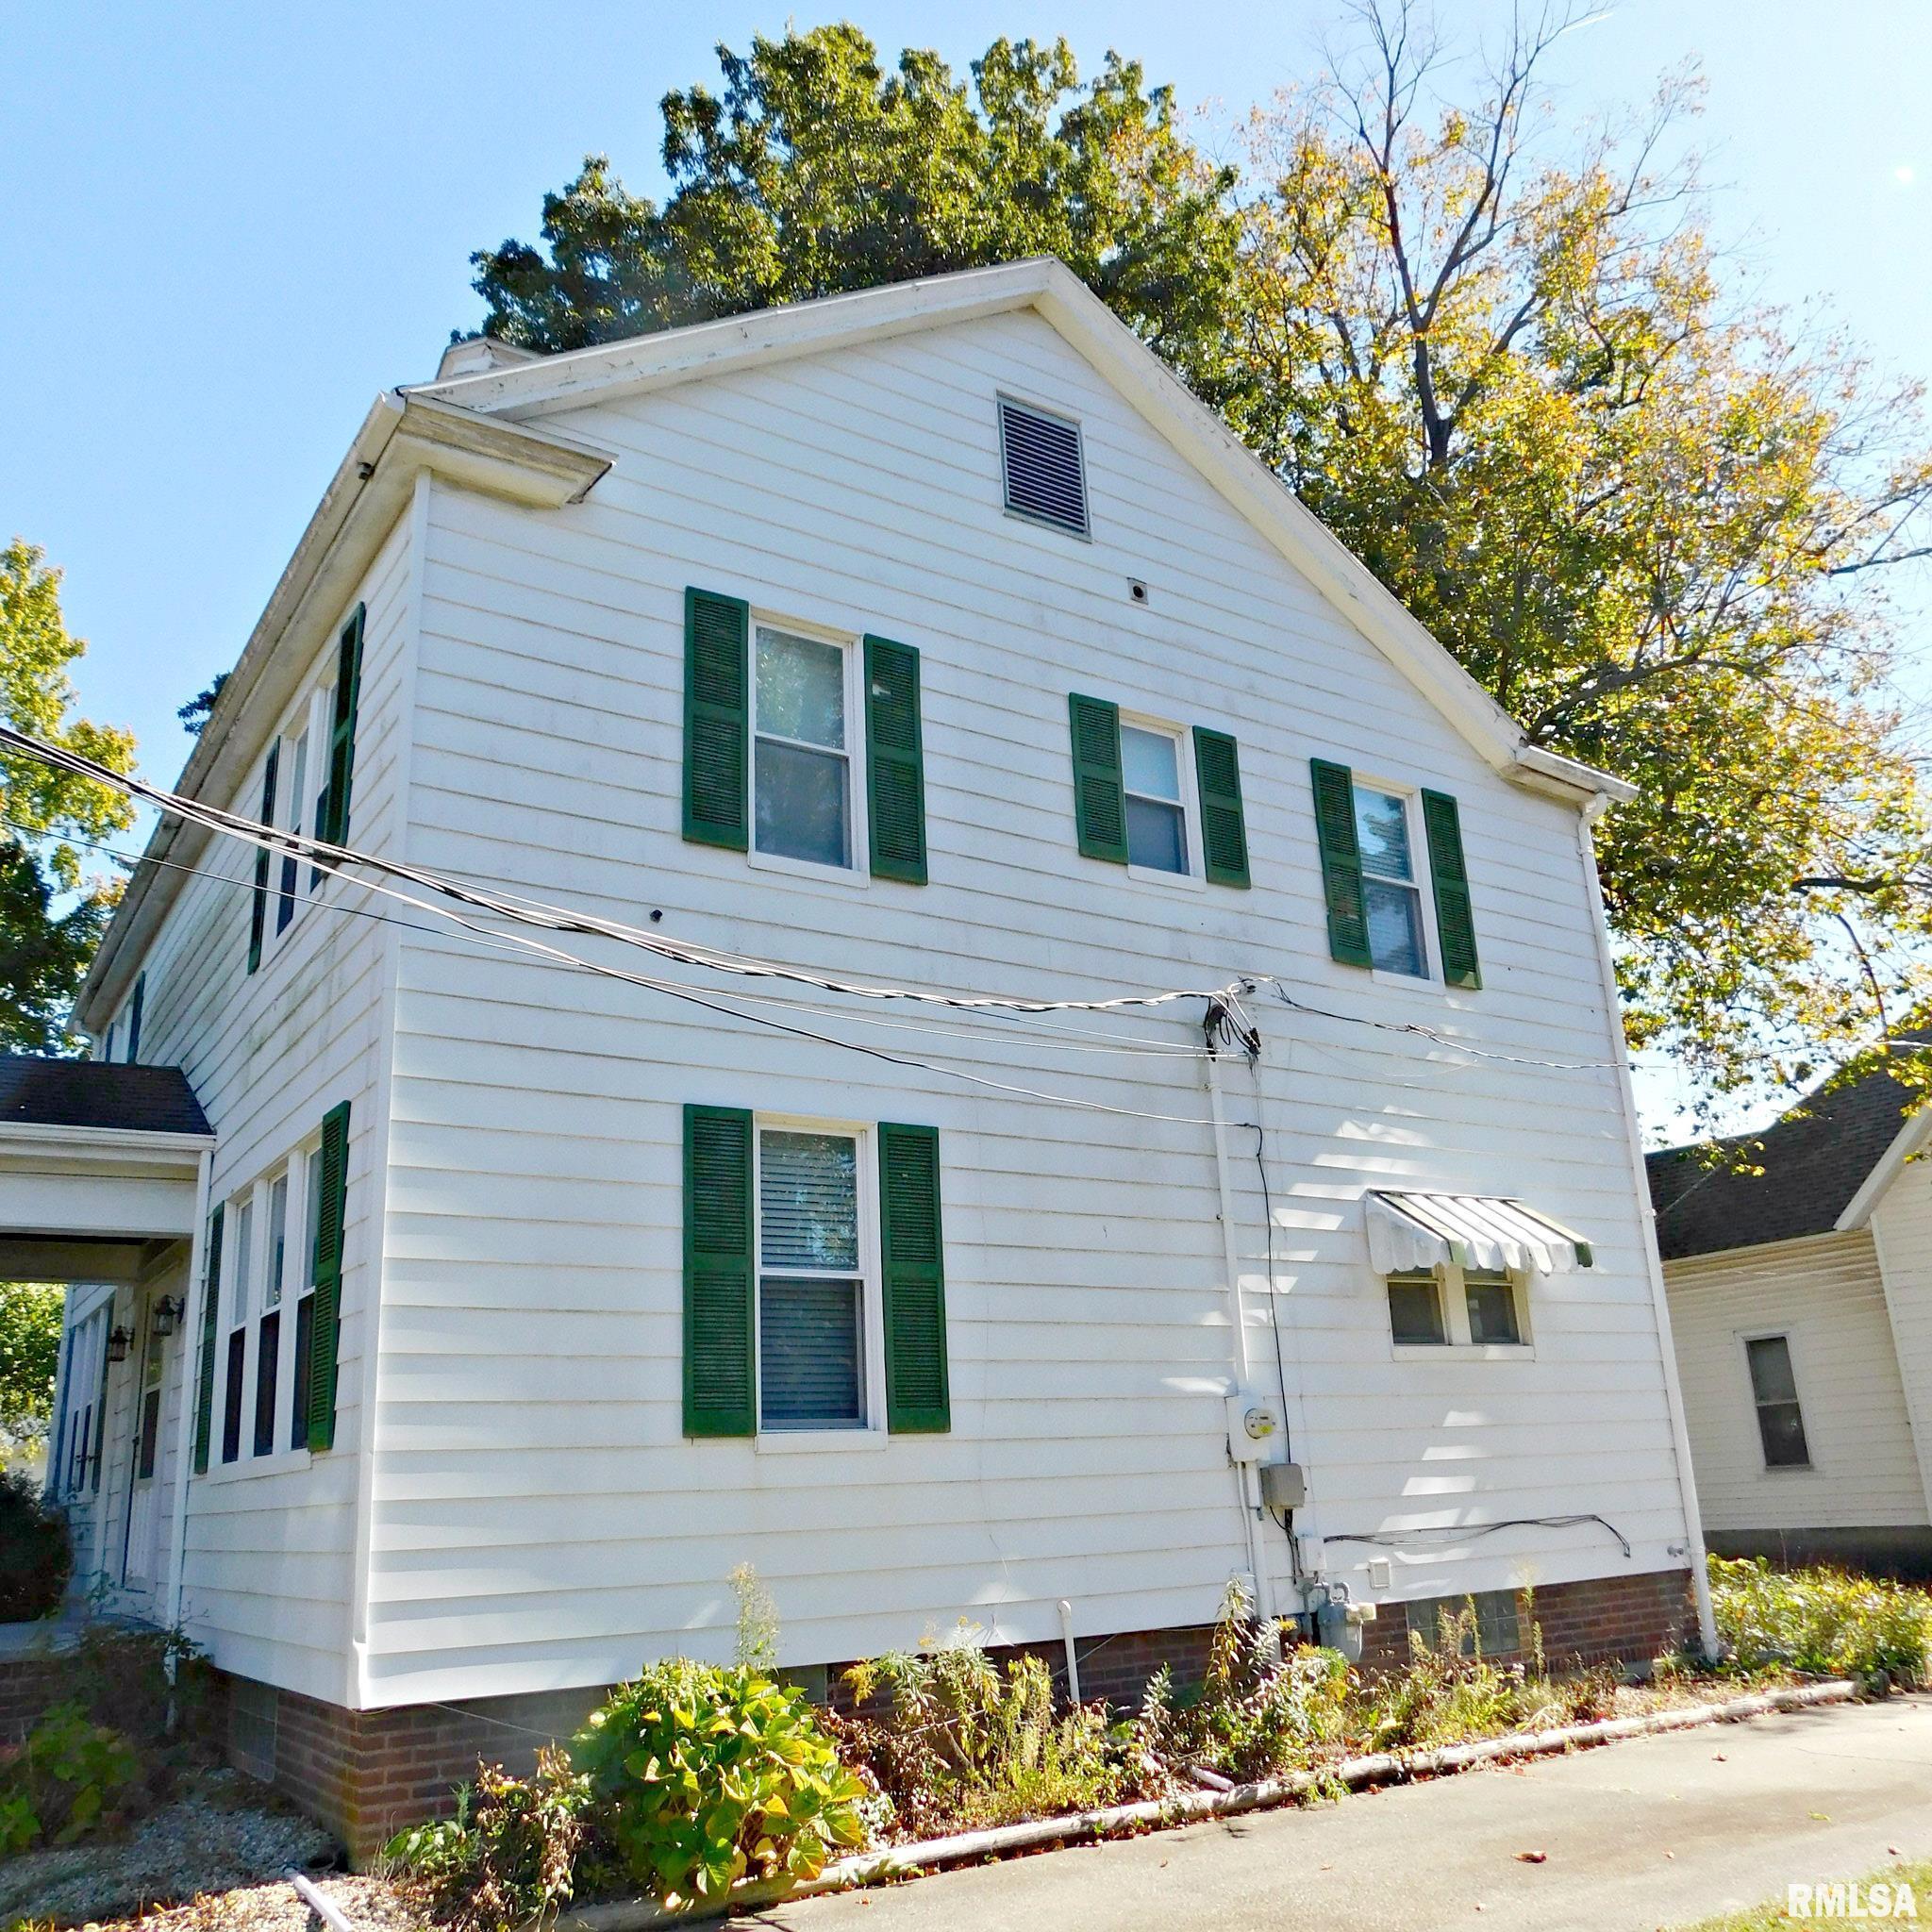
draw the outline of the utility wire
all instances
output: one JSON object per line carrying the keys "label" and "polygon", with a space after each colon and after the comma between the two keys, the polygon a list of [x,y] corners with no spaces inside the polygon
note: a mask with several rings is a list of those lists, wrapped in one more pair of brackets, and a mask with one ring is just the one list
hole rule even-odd
{"label": "utility wire", "polygon": [[1255,982],[1246,976],[1223,988],[1177,989],[1103,999],[1033,999],[993,994],[957,994],[850,981],[770,960],[668,939],[619,922],[575,911],[516,891],[486,891],[438,873],[261,823],[183,796],[11,727],[0,724],[0,746],[144,801],[168,814],[329,871],[356,864],[513,922],[562,932],[612,939],[679,963],[750,977],[777,977],[860,998],[901,999],[949,1008],[1038,1013],[1067,1011],[1108,1012],[1231,995]]}

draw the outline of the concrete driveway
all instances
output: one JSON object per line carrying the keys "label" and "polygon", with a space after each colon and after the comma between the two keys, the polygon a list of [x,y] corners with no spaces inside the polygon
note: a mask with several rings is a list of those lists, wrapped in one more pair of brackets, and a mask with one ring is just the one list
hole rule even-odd
{"label": "concrete driveway", "polygon": [[[796,1902],[757,1917],[780,1932],[1410,1932],[1410,1928],[1603,1932],[1677,1925],[1781,1893],[1787,1882],[1858,1878],[1890,1857],[1932,1857],[1932,1696],[1813,1710],[1690,1730],[1288,1810],[944,1874],[902,1887]],[[1544,1852],[1541,1864],[1519,1860],[1523,1851]]]}

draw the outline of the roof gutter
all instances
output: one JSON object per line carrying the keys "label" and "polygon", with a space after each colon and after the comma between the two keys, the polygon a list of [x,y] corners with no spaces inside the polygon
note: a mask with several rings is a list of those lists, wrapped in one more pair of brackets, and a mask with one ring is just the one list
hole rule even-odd
{"label": "roof gutter", "polygon": [[[175,789],[185,795],[228,806],[303,674],[411,497],[416,475],[426,471],[457,485],[540,508],[555,508],[582,499],[611,465],[608,455],[536,426],[489,418],[429,397],[394,391],[378,395],[346,451],[225,686]],[[183,874],[170,867],[192,864],[211,835],[165,813],[157,824],[75,1001],[75,1018],[90,1032],[102,1030],[142,951],[179,891]]]}

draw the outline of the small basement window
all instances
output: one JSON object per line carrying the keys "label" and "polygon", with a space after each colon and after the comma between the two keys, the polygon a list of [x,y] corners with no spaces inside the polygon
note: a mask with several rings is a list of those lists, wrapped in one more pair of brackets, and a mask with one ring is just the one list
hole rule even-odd
{"label": "small basement window", "polygon": [[998,406],[1006,509],[1010,513],[1084,537],[1090,535],[1081,433],[1075,422],[1001,397]]}
{"label": "small basement window", "polygon": [[1747,1339],[1745,1347],[1766,1469],[1810,1467],[1810,1459],[1788,1336],[1779,1334]]}
{"label": "small basement window", "polygon": [[1446,1637],[1462,1656],[1481,1655],[1491,1657],[1514,1653],[1523,1647],[1517,1596],[1508,1590],[1413,1600],[1405,1606],[1407,1632],[1412,1637],[1420,1636],[1432,1649],[1442,1649]]}

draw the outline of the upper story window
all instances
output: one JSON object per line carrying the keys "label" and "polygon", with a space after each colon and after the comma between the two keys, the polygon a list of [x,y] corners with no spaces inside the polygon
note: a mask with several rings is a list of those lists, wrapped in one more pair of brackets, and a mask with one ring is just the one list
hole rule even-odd
{"label": "upper story window", "polygon": [[854,654],[852,646],[758,623],[755,631],[756,668],[753,683],[754,849],[762,855],[847,871],[855,865],[856,779],[848,729]]}
{"label": "upper story window", "polygon": [[998,406],[1005,506],[1009,513],[1086,538],[1090,533],[1082,441],[1077,422],[1001,395]]}
{"label": "upper story window", "polygon": [[920,652],[879,636],[823,631],[797,618],[758,617],[744,599],[687,588],[683,830],[686,840],[748,854],[753,862],[857,883],[868,876],[924,885],[927,877]]}
{"label": "upper story window", "polygon": [[1341,962],[1417,979],[1435,979],[1474,990],[1482,985],[1457,802],[1446,793],[1357,777],[1348,767],[1319,758],[1311,761],[1317,837],[1323,873],[1331,956]]}
{"label": "upper story window", "polygon": [[138,974],[130,999],[127,1019],[125,1059],[128,1064],[138,1063],[140,1058],[145,999],[145,970]]}
{"label": "upper story window", "polygon": [[1109,700],[1071,693],[1069,703],[1076,842],[1082,856],[1111,861],[1146,874],[1246,887],[1250,877],[1237,742],[1230,735],[1196,724],[1190,733],[1177,724],[1124,713]]}
{"label": "upper story window", "polygon": [[[346,841],[364,626],[364,608],[359,604],[350,615],[319,679],[290,708],[268,745],[260,769],[257,813],[260,823],[289,833],[339,842]],[[327,874],[290,854],[260,849],[256,853],[247,966],[252,973],[298,921],[301,908]]]}
{"label": "upper story window", "polygon": [[1354,808],[1363,886],[1364,908],[1372,962],[1376,968],[1417,977],[1429,977],[1428,950],[1410,826],[1410,803],[1407,797],[1357,781],[1354,787]]}
{"label": "upper story window", "polygon": [[1121,741],[1129,864],[1185,876],[1191,872],[1187,809],[1182,785],[1183,751],[1180,731],[1122,722]]}

